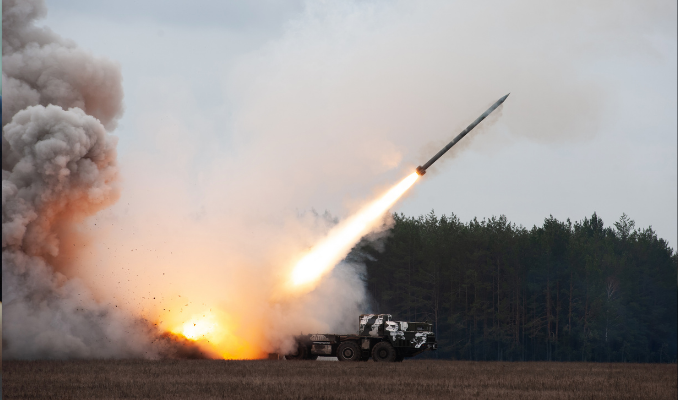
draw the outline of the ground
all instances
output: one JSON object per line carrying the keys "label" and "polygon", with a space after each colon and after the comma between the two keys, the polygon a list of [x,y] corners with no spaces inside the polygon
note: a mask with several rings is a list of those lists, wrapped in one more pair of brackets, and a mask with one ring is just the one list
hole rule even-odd
{"label": "ground", "polygon": [[625,364],[534,362],[478,362],[422,360],[399,363],[287,361],[229,361],[195,360],[158,361],[122,360],[118,361],[3,361],[3,398],[96,399],[126,398],[135,399],[279,399],[387,399],[392,400],[422,398],[429,399],[499,398],[503,400],[516,399],[598,399],[677,399],[677,364]]}

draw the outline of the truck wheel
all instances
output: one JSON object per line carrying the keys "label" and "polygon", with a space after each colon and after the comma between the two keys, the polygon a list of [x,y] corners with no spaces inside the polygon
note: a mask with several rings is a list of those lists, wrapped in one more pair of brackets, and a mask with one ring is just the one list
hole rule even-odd
{"label": "truck wheel", "polygon": [[355,342],[347,341],[340,344],[337,349],[337,357],[339,361],[359,361],[361,357],[361,351],[359,346]]}
{"label": "truck wheel", "polygon": [[288,360],[294,360],[294,361],[307,359],[309,355],[309,353],[307,347],[300,344],[299,344],[296,350],[296,352],[285,355],[285,359]]}
{"label": "truck wheel", "polygon": [[372,351],[372,357],[375,362],[391,362],[395,361],[396,357],[396,352],[392,345],[387,342],[378,342],[374,347]]}

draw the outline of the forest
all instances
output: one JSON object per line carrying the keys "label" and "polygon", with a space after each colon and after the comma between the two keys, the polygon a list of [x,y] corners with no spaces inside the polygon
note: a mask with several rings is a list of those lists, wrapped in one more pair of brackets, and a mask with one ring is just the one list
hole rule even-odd
{"label": "forest", "polygon": [[542,225],[528,229],[510,222],[503,216],[463,223],[454,215],[437,216],[432,210],[428,215],[416,217],[394,214],[395,224],[388,237],[379,242],[364,240],[355,247],[348,260],[359,260],[366,265],[365,281],[371,298],[373,312],[392,314],[394,320],[432,322],[438,340],[439,351],[423,353],[420,357],[464,360],[642,362],[676,362],[678,337],[677,327],[678,269],[676,252],[650,228],[637,229],[634,222],[625,214],[611,226],[606,226],[597,214],[578,222],[560,221],[552,217],[546,218]]}

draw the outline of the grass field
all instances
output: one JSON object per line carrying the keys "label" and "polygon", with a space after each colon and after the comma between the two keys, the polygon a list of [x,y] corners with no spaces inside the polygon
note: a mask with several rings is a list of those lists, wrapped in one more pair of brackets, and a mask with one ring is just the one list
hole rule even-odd
{"label": "grass field", "polygon": [[410,361],[386,364],[370,362],[349,363],[302,361],[224,361],[202,360],[160,361],[127,360],[123,361],[3,361],[3,398],[42,399],[107,399],[118,398],[141,399],[211,399],[220,398],[253,400],[260,399],[414,399],[487,398],[507,400],[512,399],[677,399],[677,364],[639,364],[488,362],[437,361]]}

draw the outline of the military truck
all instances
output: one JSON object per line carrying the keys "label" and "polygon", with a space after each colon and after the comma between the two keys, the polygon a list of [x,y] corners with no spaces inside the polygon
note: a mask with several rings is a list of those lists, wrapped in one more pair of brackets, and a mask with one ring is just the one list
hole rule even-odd
{"label": "military truck", "polygon": [[311,334],[295,336],[297,347],[292,353],[285,355],[286,360],[314,360],[320,357],[337,357],[339,361],[366,361],[370,358],[377,362],[389,362],[402,361],[406,357],[413,357],[428,349],[437,350],[437,342],[430,323],[424,322],[412,322],[392,321],[391,314],[363,314],[359,316],[358,334]]}

